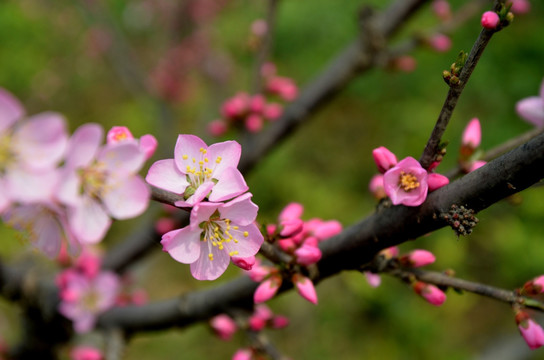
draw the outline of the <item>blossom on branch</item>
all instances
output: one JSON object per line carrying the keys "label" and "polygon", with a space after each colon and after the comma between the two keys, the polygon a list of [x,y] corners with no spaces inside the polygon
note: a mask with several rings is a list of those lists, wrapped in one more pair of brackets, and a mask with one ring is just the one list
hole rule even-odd
{"label": "blossom on branch", "polygon": [[517,102],[516,106],[516,110],[519,116],[530,123],[538,127],[544,126],[544,81],[542,81],[540,89],[539,96],[534,96],[523,99]]}
{"label": "blossom on branch", "polygon": [[532,351],[544,345],[544,331],[541,326],[537,323],[524,311],[518,310],[515,316],[516,323],[518,324],[518,328],[522,336]]}
{"label": "blossom on branch", "polygon": [[394,205],[402,204],[406,206],[419,206],[424,202],[427,196],[428,188],[427,180],[428,176],[427,171],[420,165],[418,161],[411,157],[407,157],[399,162],[397,165],[387,171],[384,175],[384,188],[386,193],[389,197]]}

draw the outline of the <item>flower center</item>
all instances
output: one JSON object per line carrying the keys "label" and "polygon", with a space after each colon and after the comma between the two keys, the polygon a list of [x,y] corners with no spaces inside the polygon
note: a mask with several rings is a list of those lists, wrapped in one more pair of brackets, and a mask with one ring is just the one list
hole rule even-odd
{"label": "flower center", "polygon": [[399,180],[399,185],[404,191],[408,192],[412,190],[417,189],[420,185],[419,181],[418,181],[417,177],[412,174],[403,172],[402,170],[400,173]]}
{"label": "flower center", "polygon": [[[202,223],[201,226],[204,230],[201,236],[201,241],[209,243],[209,252],[208,256],[210,260],[213,260],[213,255],[212,250],[214,247],[221,251],[225,249],[225,243],[229,243],[238,244],[241,237],[245,238],[249,236],[249,232],[239,230],[239,227],[231,224],[231,220],[229,219],[210,218],[208,221]],[[238,255],[238,251],[234,250],[229,252],[229,256],[234,256]]]}
{"label": "flower center", "polygon": [[[194,166],[188,165],[186,166],[187,180],[190,184],[190,186],[196,190],[201,184],[207,181],[213,181],[217,182],[217,180],[212,177],[215,165],[210,165],[210,160],[207,154],[207,150],[203,148],[199,148],[200,155],[198,159],[194,157],[191,159]],[[222,162],[222,158],[223,157],[219,156],[215,159],[215,163],[218,164]],[[183,160],[187,160],[189,157],[187,154],[182,155]]]}
{"label": "flower center", "polygon": [[84,308],[90,311],[96,311],[98,307],[98,305],[100,298],[100,294],[98,294],[97,290],[93,289],[86,293],[85,293],[82,299],[82,304]]}
{"label": "flower center", "polygon": [[82,181],[82,192],[92,197],[97,199],[101,198],[104,193],[106,189],[106,183],[107,173],[104,168],[103,164],[97,162],[87,168],[81,170],[80,174]]}
{"label": "flower center", "polygon": [[12,149],[13,145],[10,138],[9,134],[5,134],[0,137],[0,174],[4,174],[9,165],[16,161],[16,155]]}

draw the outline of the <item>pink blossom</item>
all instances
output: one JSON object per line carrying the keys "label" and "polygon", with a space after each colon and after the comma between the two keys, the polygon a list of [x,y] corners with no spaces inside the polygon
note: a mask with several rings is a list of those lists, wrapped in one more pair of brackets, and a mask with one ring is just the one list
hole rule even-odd
{"label": "pink blossom", "polygon": [[511,0],[510,2],[512,5],[510,9],[514,14],[524,14],[529,12],[531,6],[529,1],[527,0]]}
{"label": "pink blossom", "polygon": [[495,29],[499,23],[500,21],[499,15],[496,12],[492,11],[487,11],[482,14],[481,20],[481,24],[484,28],[489,29]]}
{"label": "pink blossom", "polygon": [[247,93],[238,93],[233,97],[229,99],[222,105],[221,112],[223,117],[232,120],[239,118],[244,116],[247,111],[249,106],[250,98]]}
{"label": "pink blossom", "polygon": [[446,35],[440,33],[436,33],[427,40],[429,44],[435,51],[440,52],[445,52],[449,51],[452,45],[451,39]]}
{"label": "pink blossom", "polygon": [[398,256],[399,254],[399,250],[397,246],[393,246],[380,251],[379,255],[384,256],[385,259],[390,259]]}
{"label": "pink blossom", "polygon": [[528,97],[517,102],[516,106],[516,110],[519,116],[530,123],[538,127],[544,126],[544,81],[542,81],[539,96]]}
{"label": "pink blossom", "polygon": [[85,248],[81,254],[76,260],[74,266],[79,272],[89,278],[93,278],[100,272],[101,262],[101,257],[94,253],[88,248]]}
{"label": "pink blossom", "polygon": [[191,273],[197,280],[214,280],[224,273],[232,256],[243,257],[255,256],[264,240],[258,227],[254,222],[257,215],[258,207],[251,201],[252,193],[246,193],[227,203],[215,203],[203,202],[196,205],[191,212],[189,225],[181,229],[175,230],[163,235],[161,243],[164,249],[177,261],[191,265]]}
{"label": "pink blossom", "polygon": [[306,266],[317,263],[321,259],[322,255],[321,250],[315,246],[310,246],[305,244],[300,247],[294,251],[296,258],[297,263]]}
{"label": "pink blossom", "polygon": [[469,172],[475,171],[476,170],[483,166],[488,162],[484,161],[478,160],[480,161],[474,161],[471,165],[469,169]]}
{"label": "pink blossom", "polygon": [[468,124],[465,128],[462,137],[462,145],[474,149],[478,148],[480,144],[481,140],[481,126],[478,118],[473,118]]}
{"label": "pink blossom", "polygon": [[279,95],[283,100],[288,101],[293,101],[297,97],[298,93],[298,89],[295,83],[292,79],[285,77],[274,76],[269,79],[267,85],[267,90],[272,93]]}
{"label": "pink blossom", "polygon": [[409,267],[420,267],[428,265],[434,263],[436,259],[434,255],[430,252],[426,250],[421,250],[417,249],[412,251],[411,252],[400,257],[399,260],[402,266]]}
{"label": "pink blossom", "polygon": [[283,111],[283,107],[279,104],[275,103],[268,103],[265,107],[263,111],[263,116],[267,119],[273,121],[278,119],[281,115]]}
{"label": "pink blossom", "polygon": [[246,271],[251,280],[255,281],[256,282],[260,282],[264,280],[267,276],[271,274],[272,267],[261,265],[260,260],[256,258],[255,263],[250,270]]}
{"label": "pink blossom", "polygon": [[425,201],[428,190],[427,175],[427,171],[421,167],[418,161],[411,157],[407,157],[401,161],[395,166],[387,171],[384,175],[384,185],[385,191],[394,205],[402,204],[406,206],[419,206]]}
{"label": "pink blossom", "polygon": [[544,345],[544,331],[541,326],[532,319],[531,319],[527,313],[519,310],[516,314],[516,322],[522,336],[526,342],[530,349],[534,350]]}
{"label": "pink blossom", "polygon": [[221,314],[214,317],[210,320],[210,325],[217,336],[222,340],[229,341],[237,330],[237,326],[235,322],[232,318],[225,314]]}
{"label": "pink blossom", "polygon": [[105,235],[111,224],[111,217],[122,220],[138,216],[145,211],[149,203],[150,191],[144,181],[136,174],[144,164],[145,158],[138,145],[130,141],[108,144],[102,147],[100,145],[103,134],[103,128],[96,124],[86,124],[77,129],[71,138],[63,172],[62,180],[57,191],[57,198],[64,204],[68,206],[68,222],[71,230],[82,243],[95,243],[100,241]]}
{"label": "pink blossom", "polygon": [[251,270],[256,261],[256,260],[255,256],[244,257],[232,256],[231,259],[234,265],[244,270]]}
{"label": "pink blossom", "polygon": [[263,124],[263,119],[260,115],[256,114],[251,114],[245,118],[245,126],[248,131],[252,133],[256,133],[262,130]]}
{"label": "pink blossom", "polygon": [[241,157],[241,147],[236,141],[228,141],[214,144],[208,147],[201,139],[193,135],[179,135],[175,148],[174,159],[159,160],[153,164],[149,170],[146,180],[149,184],[184,196],[185,200],[176,202],[175,205],[181,207],[191,207],[207,198],[210,202],[218,202],[231,199],[247,191],[248,187],[240,171],[236,168]]}
{"label": "pink blossom", "polygon": [[435,15],[439,18],[444,21],[450,19],[451,17],[451,8],[449,2],[446,0],[434,0],[431,5],[431,7]]}
{"label": "pink blossom", "polygon": [[116,143],[129,140],[134,140],[134,138],[132,134],[128,128],[123,126],[113,126],[108,132],[106,137],[107,139],[107,143],[109,144]]}
{"label": "pink blossom", "polygon": [[266,325],[266,321],[260,317],[254,315],[250,317],[248,322],[249,324],[249,328],[254,331],[259,331],[263,329]]}
{"label": "pink blossom", "polygon": [[380,275],[368,271],[364,271],[366,272],[363,272],[369,285],[375,288],[379,286],[381,283],[381,279]]}
{"label": "pink blossom", "polygon": [[233,354],[232,360],[250,360],[254,357],[253,356],[251,349],[243,348],[242,349],[238,349],[234,355]]}
{"label": "pink blossom", "polygon": [[219,119],[220,120],[215,120],[209,123],[207,128],[208,132],[211,136],[218,137],[224,135],[227,131],[227,125],[223,120]]}
{"label": "pink blossom", "polygon": [[257,94],[252,97],[250,103],[250,110],[255,113],[260,113],[264,110],[266,103],[265,97],[261,94]]}
{"label": "pink blossom", "polygon": [[83,346],[78,346],[72,349],[70,356],[71,360],[102,360],[103,356],[102,352],[98,349],[90,346],[82,345]]}
{"label": "pink blossom", "polygon": [[537,295],[544,292],[544,275],[542,275],[532,280],[525,283],[522,289],[522,293],[528,295]]}
{"label": "pink blossom", "polygon": [[279,247],[284,251],[290,253],[294,251],[297,248],[297,244],[294,242],[293,238],[287,238],[285,239],[279,239],[277,242]]}
{"label": "pink blossom", "polygon": [[304,209],[303,205],[302,204],[293,202],[294,203],[289,203],[280,213],[278,217],[280,221],[292,219],[300,219],[303,213]]}
{"label": "pink blossom", "polygon": [[318,301],[316,292],[312,281],[308,278],[299,274],[294,274],[292,280],[296,287],[298,292],[303,298],[316,305]]}
{"label": "pink blossom", "polygon": [[300,219],[294,218],[292,219],[288,219],[280,221],[281,230],[280,232],[280,236],[285,237],[290,237],[295,235],[299,233],[303,230],[304,222]]}
{"label": "pink blossom", "polygon": [[384,189],[383,180],[383,175],[381,174],[375,174],[371,179],[369,185],[369,190],[374,197],[378,200],[380,200],[386,197],[387,196]]}
{"label": "pink blossom", "polygon": [[254,303],[259,304],[264,302],[272,298],[277,292],[282,283],[282,277],[278,274],[273,274],[267,279],[262,282],[257,288],[254,294]]}
{"label": "pink blossom", "polygon": [[428,191],[431,192],[436,190],[448,184],[449,184],[449,180],[446,176],[436,173],[429,173],[428,176],[427,180],[428,184]]}
{"label": "pink blossom", "polygon": [[85,275],[74,272],[66,279],[64,287],[61,292],[65,294],[59,306],[59,312],[67,318],[73,321],[75,331],[79,333],[88,332],[94,327],[97,316],[113,306],[120,286],[119,278],[113,272],[102,272],[93,278],[89,278]]}
{"label": "pink blossom", "polygon": [[398,161],[396,155],[386,148],[382,146],[375,149],[372,152],[373,157],[378,169],[382,174],[384,173],[396,165]]}
{"label": "pink blossom", "polygon": [[287,317],[279,315],[277,315],[272,318],[270,326],[275,329],[281,329],[289,325],[289,320]]}
{"label": "pink blossom", "polygon": [[319,222],[314,224],[309,231],[317,238],[321,241],[326,240],[341,233],[342,229],[341,223],[336,220],[332,220],[326,221],[319,220]]}
{"label": "pink blossom", "polygon": [[419,281],[418,281],[413,284],[414,291],[421,296],[431,304],[437,306],[441,305],[446,301],[446,296],[444,292],[436,287],[436,286]]}
{"label": "pink blossom", "polygon": [[155,152],[158,145],[158,143],[156,139],[153,135],[149,134],[144,134],[139,140],[139,145],[140,149],[144,155],[145,159],[149,159]]}
{"label": "pink blossom", "polygon": [[144,155],[145,159],[149,159],[154,153],[156,149],[158,144],[156,139],[153,135],[147,134],[143,136],[139,139],[135,139],[130,131],[127,127],[121,126],[113,126],[108,132],[106,136],[107,144],[113,144],[127,141],[131,141],[137,144]]}

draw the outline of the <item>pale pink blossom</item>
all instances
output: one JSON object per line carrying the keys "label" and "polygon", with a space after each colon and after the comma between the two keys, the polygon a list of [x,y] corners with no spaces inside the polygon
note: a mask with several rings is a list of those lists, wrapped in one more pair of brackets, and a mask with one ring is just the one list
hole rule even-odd
{"label": "pale pink blossom", "polygon": [[364,271],[366,272],[363,272],[367,281],[369,285],[375,288],[379,286],[381,283],[381,278],[379,274],[376,274],[368,271]]}
{"label": "pale pink blossom", "polygon": [[398,258],[402,266],[409,267],[420,267],[428,265],[434,263],[436,259],[434,255],[430,251],[424,250],[416,249]]}
{"label": "pale pink blossom", "polygon": [[302,265],[307,266],[317,263],[321,259],[322,255],[321,250],[317,247],[304,244],[294,251],[296,258],[297,263]]}
{"label": "pale pink blossom", "polygon": [[237,330],[237,326],[235,322],[232,318],[225,314],[221,314],[214,317],[210,320],[210,325],[216,335],[222,340],[229,341]]}
{"label": "pale pink blossom", "polygon": [[427,176],[427,171],[421,167],[418,161],[411,157],[407,157],[399,162],[397,165],[387,171],[384,175],[384,188],[386,193],[389,197],[394,205],[402,204],[406,206],[419,206],[425,201],[428,190]]}
{"label": "pale pink blossom", "polygon": [[516,322],[522,336],[532,351],[544,345],[544,331],[541,326],[532,319],[527,313],[519,310],[516,314]]}
{"label": "pale pink blossom", "polygon": [[308,278],[299,274],[295,274],[292,279],[292,280],[296,287],[297,291],[303,298],[316,305],[318,301],[316,292],[312,281]]}
{"label": "pale pink blossom", "polygon": [[452,43],[450,38],[446,35],[440,33],[436,33],[427,40],[429,44],[435,51],[440,52],[446,52],[450,50],[452,46]]}
{"label": "pale pink blossom", "polygon": [[375,174],[371,179],[369,185],[369,190],[372,195],[378,200],[380,200],[386,197],[387,196],[384,189],[383,180],[383,175],[381,174]]}
{"label": "pale pink blossom", "polygon": [[429,173],[428,176],[427,180],[428,184],[428,191],[431,192],[436,190],[448,184],[449,184],[449,180],[446,176],[436,173]]}
{"label": "pale pink blossom", "polygon": [[236,141],[227,141],[214,144],[208,147],[201,139],[193,135],[179,135],[174,152],[174,159],[159,160],[152,165],[145,180],[150,184],[184,196],[185,200],[176,202],[175,205],[181,207],[192,207],[207,198],[210,202],[217,202],[229,200],[247,191],[248,187],[241,173],[237,168],[241,154],[241,147]]}
{"label": "pale pink blossom", "polygon": [[244,257],[232,256],[231,259],[232,263],[238,267],[242,269],[247,271],[252,269],[256,262],[256,257],[254,256]]}
{"label": "pale pink blossom", "polygon": [[149,159],[154,153],[158,145],[156,138],[152,135],[148,134],[144,135],[139,139],[135,139],[130,131],[127,127],[121,126],[113,126],[108,132],[106,136],[107,144],[113,144],[122,142],[127,141],[131,141],[137,144],[144,155],[145,159]]}
{"label": "pale pink blossom", "polygon": [[210,135],[215,137],[219,137],[223,135],[227,132],[227,125],[224,120],[219,119],[213,121],[209,123],[207,128]]}
{"label": "pale pink blossom", "polygon": [[384,173],[396,165],[398,161],[396,155],[386,148],[382,146],[373,150],[372,153],[373,157],[378,169],[382,174]]}
{"label": "pale pink blossom", "polygon": [[446,0],[433,0],[431,7],[435,15],[443,21],[448,20],[451,18],[451,8],[449,2]]}
{"label": "pale pink blossom", "polygon": [[56,194],[59,201],[68,207],[68,222],[71,230],[82,243],[95,243],[100,241],[105,235],[111,224],[111,217],[122,220],[138,216],[146,210],[149,202],[150,194],[149,188],[137,174],[145,162],[145,157],[138,145],[130,141],[126,141],[100,146],[103,135],[103,128],[97,124],[86,124],[77,129],[71,138],[63,171],[63,175]]}
{"label": "pale pink blossom", "polygon": [[272,298],[276,294],[280,287],[282,283],[282,277],[278,274],[273,274],[268,278],[261,282],[255,291],[254,296],[254,303],[259,304],[267,301]]}
{"label": "pale pink blossom", "polygon": [[524,14],[529,12],[531,6],[529,1],[527,0],[509,0],[512,5],[510,9],[514,14]]}
{"label": "pale pink blossom", "polygon": [[70,353],[71,360],[102,360],[103,356],[102,352],[98,349],[90,346],[84,345],[74,347]]}
{"label": "pale pink blossom", "polygon": [[336,220],[323,221],[319,219],[312,219],[314,221],[311,226],[308,226],[308,231],[316,237],[320,241],[324,241],[334,236],[338,235],[342,231],[342,227],[341,223]]}
{"label": "pale pink blossom", "polygon": [[544,80],[543,80],[540,87],[540,91],[539,96],[534,96],[523,99],[517,102],[516,106],[516,110],[519,116],[530,123],[538,127],[544,126]]}
{"label": "pale pink blossom", "polygon": [[419,281],[418,281],[413,284],[414,291],[421,296],[431,304],[436,306],[440,306],[445,302],[446,298],[446,294],[442,290],[438,289],[435,285],[429,284]]}
{"label": "pale pink blossom", "polygon": [[471,149],[475,149],[479,147],[481,140],[481,126],[478,118],[473,118],[467,125],[464,130],[462,137],[462,146],[470,147]]}
{"label": "pale pink blossom", "polygon": [[499,23],[500,21],[499,15],[496,12],[492,11],[487,11],[482,14],[481,21],[481,26],[487,29],[495,29]]}
{"label": "pale pink blossom", "polygon": [[191,273],[197,280],[216,280],[226,269],[232,256],[243,257],[254,256],[259,250],[264,238],[255,222],[258,208],[251,200],[252,194],[246,193],[226,203],[217,203],[203,202],[198,204],[192,209],[190,217],[190,224],[184,228],[172,231],[163,235],[161,242],[163,249],[169,253],[176,261],[187,264],[191,264]]}

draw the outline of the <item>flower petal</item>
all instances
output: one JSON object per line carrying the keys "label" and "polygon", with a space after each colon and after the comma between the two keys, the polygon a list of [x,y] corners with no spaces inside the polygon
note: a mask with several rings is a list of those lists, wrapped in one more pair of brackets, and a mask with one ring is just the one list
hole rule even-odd
{"label": "flower petal", "polygon": [[150,192],[149,188],[143,180],[138,176],[134,175],[123,178],[122,180],[109,178],[116,182],[108,184],[106,192],[101,199],[112,217],[121,220],[135,217],[142,214],[147,209],[150,198]]}
{"label": "flower petal", "polygon": [[544,125],[544,100],[539,97],[530,97],[521,100],[517,102],[516,106],[516,110],[520,117],[534,125],[539,127]]}
{"label": "flower petal", "polygon": [[200,185],[196,190],[194,194],[189,197],[186,201],[182,201],[182,200],[175,202],[175,205],[179,207],[192,207],[201,202],[210,192],[214,185],[213,181],[207,181]]}
{"label": "flower petal", "polygon": [[7,187],[10,198],[14,201],[18,201],[24,203],[44,201],[46,202],[51,200],[52,198],[59,179],[59,172],[55,169],[46,169],[43,171],[29,171],[20,167],[10,168],[5,178],[5,186]]}
{"label": "flower petal", "polygon": [[195,230],[187,226],[181,229],[171,231],[162,236],[161,244],[163,245],[163,250],[169,253],[172,258],[181,263],[190,264],[195,262],[199,258],[201,251],[200,234],[202,230],[200,229]]}
{"label": "flower petal", "polygon": [[[241,145],[235,141],[227,141],[219,143],[211,145],[208,149],[208,155],[210,162],[213,166],[213,176],[216,178],[221,175],[224,170],[230,167],[237,168],[241,155]],[[217,161],[218,157],[220,157],[220,162]]]}
{"label": "flower petal", "polygon": [[254,222],[256,218],[258,210],[258,206],[251,201],[252,193],[246,193],[242,195],[225,204],[225,205],[219,208],[219,211],[222,219],[230,219],[234,223],[238,225],[248,225]]}
{"label": "flower petal", "polygon": [[[224,273],[230,261],[230,258],[224,250],[219,250],[217,246],[213,246],[209,245],[210,250],[206,251],[204,247],[201,250],[200,256],[198,260],[191,264],[190,269],[191,269],[191,273],[196,280],[215,280]],[[209,256],[210,253],[214,256],[212,261]]]}
{"label": "flower petal", "polygon": [[4,89],[0,87],[0,133],[4,132],[11,126],[20,118],[24,115],[24,110],[19,100],[10,93]]}
{"label": "flower petal", "polygon": [[76,206],[68,210],[68,219],[70,227],[74,234],[81,242],[90,244],[100,242],[104,237],[111,224],[111,220],[101,204],[94,200],[88,197],[83,197],[80,203]]}
{"label": "flower petal", "polygon": [[99,124],[91,123],[80,126],[73,134],[69,143],[66,158],[66,166],[71,168],[76,167],[81,167],[89,164],[94,158],[98,150],[103,138],[104,129]]}
{"label": "flower petal", "polygon": [[242,175],[238,169],[231,167],[222,172],[220,176],[217,178],[218,180],[217,184],[215,184],[209,197],[209,200],[214,202],[225,201],[233,198],[245,192],[249,189]]}
{"label": "flower petal", "polygon": [[[228,254],[235,252],[236,257],[247,257],[255,255],[259,250],[261,246],[264,241],[264,238],[258,227],[254,223],[246,226],[239,226],[238,230],[235,237],[238,241],[237,243],[233,241],[223,243],[223,244]],[[247,236],[244,236],[244,233],[247,233]]]}
{"label": "flower petal", "polygon": [[207,145],[198,137],[194,135],[179,135],[176,143],[174,153],[174,157],[176,165],[181,172],[186,173],[187,166],[193,167],[198,166],[198,161],[202,158],[203,154],[199,149],[208,149]]}
{"label": "flower petal", "polygon": [[175,164],[174,159],[166,159],[164,160],[160,160],[154,163],[150,168],[146,177],[146,181],[153,186],[179,194],[183,194],[189,183],[186,178],[186,175],[179,171]]}
{"label": "flower petal", "polygon": [[114,173],[119,173],[130,174],[138,172],[144,164],[145,160],[144,154],[141,152],[137,143],[129,141],[114,143],[105,145],[100,151],[97,156],[97,160],[102,162],[106,165],[106,169]]}

